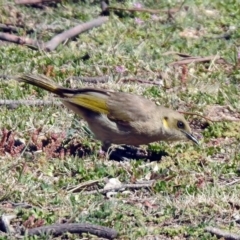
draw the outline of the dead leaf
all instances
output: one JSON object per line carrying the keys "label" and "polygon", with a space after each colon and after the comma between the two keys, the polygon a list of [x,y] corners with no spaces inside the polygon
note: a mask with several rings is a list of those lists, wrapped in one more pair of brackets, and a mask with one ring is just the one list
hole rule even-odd
{"label": "dead leaf", "polygon": [[192,38],[197,39],[202,36],[205,35],[205,31],[203,30],[199,30],[191,28],[185,28],[187,29],[183,29],[185,30],[179,33],[180,37],[188,38]]}
{"label": "dead leaf", "polygon": [[112,179],[108,179],[108,181],[104,187],[105,190],[108,189],[116,188],[121,186],[122,184],[119,180],[118,178],[110,178]]}
{"label": "dead leaf", "polygon": [[157,205],[151,203],[151,202],[147,200],[146,199],[143,203],[144,206],[150,209],[156,209],[157,207]]}

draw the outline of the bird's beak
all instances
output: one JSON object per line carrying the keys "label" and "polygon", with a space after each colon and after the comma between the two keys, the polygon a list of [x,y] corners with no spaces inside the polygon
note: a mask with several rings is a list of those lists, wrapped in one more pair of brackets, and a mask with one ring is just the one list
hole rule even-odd
{"label": "bird's beak", "polygon": [[182,131],[186,136],[188,139],[192,141],[198,145],[199,145],[199,143],[197,139],[191,134],[185,131]]}

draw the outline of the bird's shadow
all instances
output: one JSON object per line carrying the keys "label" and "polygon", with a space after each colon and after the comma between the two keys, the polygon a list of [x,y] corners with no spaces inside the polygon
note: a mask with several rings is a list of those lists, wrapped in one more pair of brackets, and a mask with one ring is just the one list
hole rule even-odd
{"label": "bird's shadow", "polygon": [[110,152],[109,157],[110,160],[121,161],[127,161],[133,159],[137,160],[156,161],[160,161],[163,156],[168,156],[168,154],[167,152],[163,150],[156,152],[157,151],[148,150],[144,150],[140,148],[125,145],[123,148],[117,148]]}

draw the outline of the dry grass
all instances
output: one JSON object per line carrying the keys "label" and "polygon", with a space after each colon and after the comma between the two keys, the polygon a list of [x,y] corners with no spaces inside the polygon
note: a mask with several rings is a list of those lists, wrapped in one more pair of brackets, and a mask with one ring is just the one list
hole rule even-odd
{"label": "dry grass", "polygon": [[[94,29],[59,47],[55,52],[49,53],[31,50],[27,47],[0,42],[0,74],[10,76],[25,72],[47,74],[64,86],[76,87],[91,86],[119,91],[133,92],[151,99],[157,103],[182,111],[199,113],[219,121],[212,123],[191,114],[187,117],[200,141],[200,146],[184,143],[167,144],[162,142],[141,147],[155,152],[164,151],[169,154],[154,162],[143,160],[124,162],[111,161],[100,151],[101,147],[87,132],[87,125],[80,118],[61,106],[43,106],[39,107],[23,106],[13,109],[1,106],[0,127],[15,134],[12,139],[5,139],[5,147],[0,144],[1,163],[0,186],[0,210],[2,215],[14,213],[18,216],[11,223],[15,230],[25,224],[32,216],[40,224],[48,225],[61,222],[87,222],[115,228],[119,233],[119,239],[217,239],[204,231],[205,226],[213,226],[239,233],[239,168],[240,164],[239,139],[240,88],[238,51],[239,39],[237,29],[239,18],[237,0],[230,4],[205,1],[199,3],[185,1],[183,8],[173,16],[164,15],[154,16],[148,13],[127,14],[123,19],[113,15],[108,23],[99,28]],[[1,14],[3,23],[17,24],[17,17],[27,26],[18,33],[34,38],[50,39],[55,33],[40,27],[55,24],[62,30],[66,29],[80,21],[86,21],[97,16],[99,9],[96,4],[65,2],[55,8],[49,6],[46,10],[17,6],[11,1],[5,1]],[[20,84],[12,79],[6,81],[2,79],[0,91],[1,99],[37,99],[52,100],[53,96],[48,93],[34,87]],[[102,194],[88,195],[84,192],[104,187],[107,179],[117,178],[123,183],[134,183],[141,180],[157,179],[153,187],[134,190],[126,190],[110,197]],[[188,54],[194,56],[221,56],[226,62],[211,61],[207,63],[189,64],[185,66],[170,67],[170,63],[181,58],[175,54],[165,54],[171,51]],[[109,82],[95,84],[66,80],[72,76],[102,76],[109,75]],[[169,6],[149,0],[145,7],[157,9],[173,8],[180,5],[177,0]],[[79,192],[74,193],[68,190],[81,184],[88,183],[92,180],[98,181]],[[230,30],[233,36],[229,40],[211,38],[220,35]],[[120,79],[128,79],[148,80],[150,84],[144,84],[137,81],[125,82]],[[59,146],[67,150],[64,154],[55,154],[54,149]],[[15,149],[15,140],[24,144],[24,150]],[[75,154],[66,152],[75,144],[79,144]],[[38,26],[36,31],[27,34],[27,29],[34,25]],[[79,239],[78,235],[69,235],[60,239]],[[15,205],[15,203],[28,203],[30,208]],[[133,1],[126,1],[123,6],[132,6]],[[141,18],[144,23],[138,24],[135,18]],[[13,239],[2,234],[0,239]],[[43,141],[47,141],[48,145],[42,148]],[[89,59],[84,61],[85,54],[89,54]],[[83,235],[87,240],[95,237]],[[154,86],[151,81],[159,82]],[[126,70],[120,73],[119,68]]]}

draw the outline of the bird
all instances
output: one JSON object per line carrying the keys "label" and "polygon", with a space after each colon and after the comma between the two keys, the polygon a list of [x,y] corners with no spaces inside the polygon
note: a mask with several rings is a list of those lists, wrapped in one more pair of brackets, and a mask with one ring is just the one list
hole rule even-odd
{"label": "bird", "polygon": [[101,141],[104,149],[108,149],[112,144],[137,146],[159,141],[174,142],[172,141],[190,140],[198,145],[198,142],[192,133],[190,126],[182,114],[174,110],[161,106],[156,105],[154,102],[142,96],[130,93],[114,91],[97,88],[84,88],[74,89],[62,87],[44,75],[26,74],[17,77],[17,81],[27,83],[41,88],[57,95],[62,102],[66,107],[82,117],[87,122],[89,127],[96,139]]}

